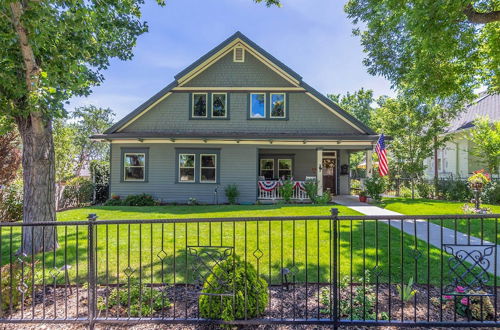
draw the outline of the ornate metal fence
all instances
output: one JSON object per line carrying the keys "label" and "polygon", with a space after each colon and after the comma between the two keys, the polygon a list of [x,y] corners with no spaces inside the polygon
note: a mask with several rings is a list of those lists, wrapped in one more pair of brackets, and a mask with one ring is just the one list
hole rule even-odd
{"label": "ornate metal fence", "polygon": [[[38,224],[0,223],[0,323],[83,323],[92,326],[97,323],[242,324],[320,324],[335,327],[346,325],[394,326],[409,325],[425,327],[448,326],[499,326],[497,284],[499,257],[497,252],[499,215],[411,216],[372,217],[362,216],[339,216],[334,208],[329,216],[242,218],[174,219],[142,220],[99,220],[92,214],[88,220]],[[25,255],[16,252],[54,245],[44,241],[44,232],[56,230],[59,246],[55,251]],[[21,238],[31,232],[31,242]],[[32,247],[21,246],[32,242]]]}

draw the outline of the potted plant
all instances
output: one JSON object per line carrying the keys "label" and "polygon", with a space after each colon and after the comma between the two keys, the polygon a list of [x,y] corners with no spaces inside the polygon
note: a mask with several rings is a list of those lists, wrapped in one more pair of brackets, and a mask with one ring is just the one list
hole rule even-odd
{"label": "potted plant", "polygon": [[365,202],[366,204],[367,200],[367,192],[363,190],[361,192],[360,190],[359,197],[359,201],[361,202]]}
{"label": "potted plant", "polygon": [[480,169],[482,170],[474,171],[472,176],[468,178],[468,181],[469,185],[473,191],[475,196],[475,205],[476,209],[480,209],[480,196],[481,192],[486,184],[487,184],[491,181],[491,177],[484,169]]}

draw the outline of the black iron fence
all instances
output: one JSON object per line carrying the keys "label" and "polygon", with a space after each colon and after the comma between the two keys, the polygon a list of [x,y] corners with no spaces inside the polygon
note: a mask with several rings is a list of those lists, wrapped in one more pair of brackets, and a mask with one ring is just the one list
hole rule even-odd
{"label": "black iron fence", "polygon": [[[447,326],[498,326],[498,228],[500,215],[411,216],[339,216],[334,208],[329,216],[244,218],[175,219],[102,221],[92,214],[88,220],[38,224],[0,223],[0,323],[83,323],[93,325],[98,323],[257,324],[322,324],[334,327],[342,325],[416,325],[424,327]],[[58,249],[46,251],[52,245]],[[32,253],[38,249],[45,253]]]}

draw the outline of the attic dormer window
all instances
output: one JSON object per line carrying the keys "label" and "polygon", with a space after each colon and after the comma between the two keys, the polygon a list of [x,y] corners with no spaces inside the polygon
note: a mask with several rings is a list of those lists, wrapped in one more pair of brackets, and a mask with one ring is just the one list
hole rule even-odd
{"label": "attic dormer window", "polygon": [[243,47],[235,47],[233,51],[233,61],[236,62],[244,62],[245,58],[245,51]]}

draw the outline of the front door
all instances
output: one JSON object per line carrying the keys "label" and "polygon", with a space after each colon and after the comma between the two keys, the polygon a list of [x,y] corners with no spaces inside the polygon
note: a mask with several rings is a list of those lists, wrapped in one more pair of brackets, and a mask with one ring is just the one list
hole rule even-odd
{"label": "front door", "polygon": [[336,160],[336,156],[334,152],[325,152],[322,161],[323,185],[323,191],[329,190],[334,196],[336,193],[336,166],[337,168]]}

